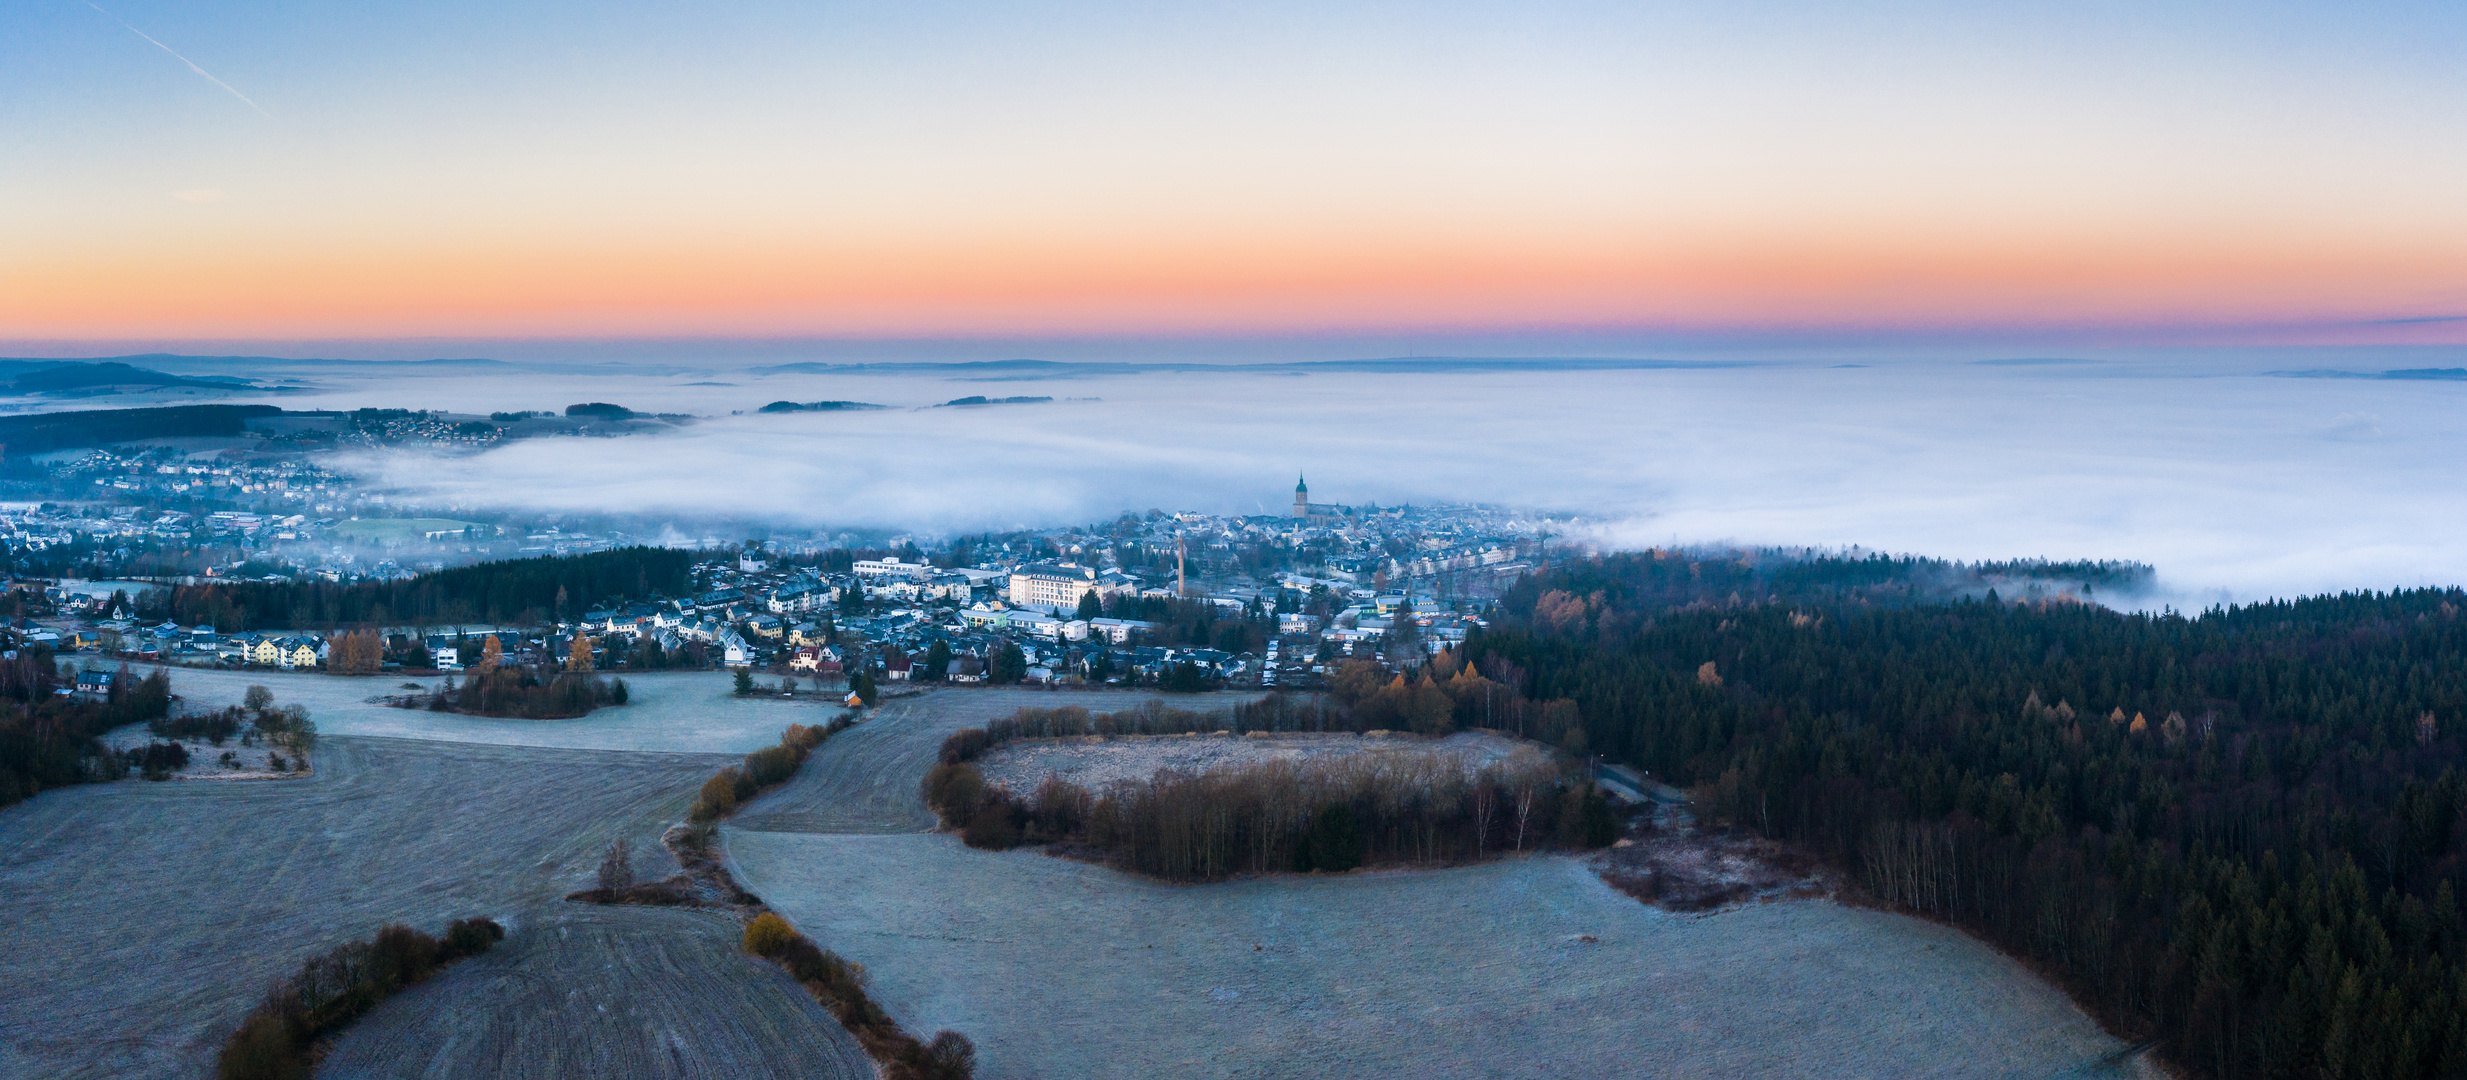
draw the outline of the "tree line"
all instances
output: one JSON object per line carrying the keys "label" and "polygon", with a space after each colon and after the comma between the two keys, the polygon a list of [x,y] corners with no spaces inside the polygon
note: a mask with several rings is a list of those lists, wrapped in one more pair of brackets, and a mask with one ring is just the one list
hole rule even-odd
{"label": "tree line", "polygon": [[323,582],[236,582],[176,586],[169,590],[164,611],[179,623],[212,625],[221,631],[474,623],[525,624],[575,617],[597,604],[656,595],[687,595],[695,553],[678,549],[638,546],[573,556],[546,556],[484,563],[426,573],[405,581],[372,581],[343,584]]}
{"label": "tree line", "polygon": [[2416,1077],[2467,1071],[2467,931],[2457,904],[2467,861],[2467,595],[2454,588],[2347,594],[2215,609],[2198,614],[2124,614],[2082,604],[1976,601],[1891,607],[1855,601],[1654,606],[1667,561],[1644,554],[1559,567],[1522,585],[1502,627],[1467,643],[1483,668],[1516,671],[1531,694],[1573,699],[1590,749],[1691,786],[1708,818],[1808,847],[1898,907],[1947,920],[2032,962],[2125,1038],[2156,1040],[2170,1062],[2199,1077]]}
{"label": "tree line", "polygon": [[388,996],[426,980],[440,968],[488,950],[504,937],[504,929],[490,919],[474,917],[450,924],[442,940],[399,923],[385,926],[371,940],[348,942],[306,962],[296,974],[278,981],[226,1042],[217,1059],[216,1080],[301,1080],[311,1074],[314,1044],[365,1014]]}
{"label": "tree line", "polygon": [[21,647],[14,658],[0,659],[0,806],[10,805],[51,788],[125,777],[132,763],[105,746],[99,736],[122,725],[152,721],[168,716],[171,698],[168,677],[159,669],[138,680],[125,665],[116,673],[109,692],[99,699],[55,693],[75,676],[58,669],[50,651],[39,647]]}

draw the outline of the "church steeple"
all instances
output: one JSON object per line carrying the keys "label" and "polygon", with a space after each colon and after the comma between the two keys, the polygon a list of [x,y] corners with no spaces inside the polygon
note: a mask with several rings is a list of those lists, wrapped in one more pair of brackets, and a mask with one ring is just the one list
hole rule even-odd
{"label": "church steeple", "polygon": [[1294,496],[1292,516],[1297,519],[1307,519],[1310,515],[1310,509],[1307,486],[1299,473]]}

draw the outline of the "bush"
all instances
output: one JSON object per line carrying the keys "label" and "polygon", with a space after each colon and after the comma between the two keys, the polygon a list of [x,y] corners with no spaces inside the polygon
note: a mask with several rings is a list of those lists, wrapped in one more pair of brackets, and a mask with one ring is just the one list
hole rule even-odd
{"label": "bush", "polygon": [[1027,815],[1015,803],[998,790],[982,790],[975,807],[962,831],[963,841],[970,847],[993,850],[1006,850],[1019,844],[1021,836],[1018,819]]}
{"label": "bush", "polygon": [[218,1055],[215,1074],[218,1080],[304,1080],[308,1073],[308,1065],[285,1018],[262,1008],[246,1018]]}
{"label": "bush", "polygon": [[763,912],[748,925],[743,935],[742,946],[748,953],[767,958],[779,957],[800,937],[788,923],[775,913]]}
{"label": "bush", "polygon": [[975,1053],[971,1041],[958,1032],[946,1030],[937,1033],[925,1047],[919,1063],[919,1072],[925,1080],[969,1080],[973,1075]]}
{"label": "bush", "polygon": [[440,962],[446,962],[486,952],[506,935],[501,925],[483,916],[457,920],[449,926],[440,951]]}
{"label": "bush", "polygon": [[987,730],[979,728],[968,728],[956,732],[945,739],[940,748],[939,762],[946,765],[955,765],[971,761],[991,747],[992,741]]}
{"label": "bush", "polygon": [[776,745],[748,754],[744,760],[744,771],[758,788],[785,781],[793,776],[799,765],[799,753],[787,745]]}
{"label": "bush", "polygon": [[947,827],[964,829],[975,809],[985,788],[981,772],[973,764],[939,764],[929,770],[923,782],[923,793],[928,806],[939,815]]}

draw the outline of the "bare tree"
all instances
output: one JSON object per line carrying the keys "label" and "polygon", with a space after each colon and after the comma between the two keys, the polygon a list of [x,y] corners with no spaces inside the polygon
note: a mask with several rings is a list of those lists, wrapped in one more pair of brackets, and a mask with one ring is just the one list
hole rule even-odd
{"label": "bare tree", "polygon": [[1515,802],[1517,829],[1516,850],[1521,852],[1527,827],[1536,799],[1536,788],[1529,782],[1519,783],[1515,793]]}
{"label": "bare tree", "polygon": [[1483,852],[1489,830],[1497,808],[1496,787],[1493,777],[1486,773],[1476,778],[1473,796],[1473,806],[1476,822],[1476,850],[1477,856]]}
{"label": "bare tree", "polygon": [[636,883],[630,856],[630,846],[622,837],[612,841],[603,858],[597,872],[598,888],[603,891],[614,891],[628,887]]}

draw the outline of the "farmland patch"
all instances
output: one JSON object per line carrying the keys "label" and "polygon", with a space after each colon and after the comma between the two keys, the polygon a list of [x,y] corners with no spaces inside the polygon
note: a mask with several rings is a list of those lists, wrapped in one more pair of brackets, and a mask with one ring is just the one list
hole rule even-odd
{"label": "farmland patch", "polygon": [[193,711],[238,704],[248,685],[267,685],[281,701],[306,705],[323,734],[574,749],[743,754],[775,743],[782,728],[792,723],[819,725],[838,713],[836,704],[812,698],[791,701],[772,697],[735,698],[731,674],[724,672],[623,673],[632,697],[628,705],[602,708],[582,717],[563,720],[504,719],[392,707],[385,699],[407,693],[405,682],[432,690],[443,678],[350,677],[319,674],[174,668],[171,673],[173,689]]}
{"label": "farmland patch", "polygon": [[968,851],[954,837],[798,835],[727,830],[740,879],[824,946],[868,966],[877,998],[910,1030],[961,1029],[978,1042],[982,1077],[1496,1076],[1500,1074],[1673,1077],[1903,1075],[2001,1077],[2091,1068],[2120,1047],[2054,989],[1975,941],[1924,921],[1821,902],[1769,903],[1706,918],[1669,915],[1618,894],[1576,858],[1536,856],[1450,870],[1253,879],[1198,887],[1166,885],[1033,853]]}
{"label": "farmland patch", "polygon": [[272,980],[306,959],[389,920],[430,927],[473,914],[497,917],[519,942],[559,896],[588,882],[602,850],[614,836],[636,837],[647,853],[659,828],[677,819],[700,780],[729,758],[437,744],[330,736],[320,742],[314,776],[280,783],[125,783],[54,790],[7,811],[0,835],[0,896],[10,897],[10,948],[0,953],[0,1077],[194,1077],[208,1074],[216,1047]]}
{"label": "farmland patch", "polygon": [[778,967],[745,955],[736,946],[741,924],[729,916],[671,909],[563,905],[494,951],[386,1002],[338,1038],[318,1075],[355,1080],[526,1080],[575,1077],[676,1078],[693,1077],[872,1080],[874,1065],[841,1025]]}
{"label": "farmland patch", "polygon": [[1003,786],[1025,798],[1050,774],[1094,792],[1115,781],[1146,781],[1161,769],[1172,768],[1198,773],[1222,766],[1365,755],[1435,754],[1459,758],[1469,773],[1522,752],[1533,753],[1531,745],[1489,733],[1461,732],[1442,738],[1390,735],[1367,737],[1350,733],[1233,736],[1225,733],[1155,736],[1085,737],[1015,741],[996,747],[974,761],[988,783]]}

